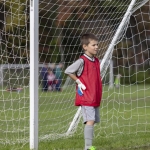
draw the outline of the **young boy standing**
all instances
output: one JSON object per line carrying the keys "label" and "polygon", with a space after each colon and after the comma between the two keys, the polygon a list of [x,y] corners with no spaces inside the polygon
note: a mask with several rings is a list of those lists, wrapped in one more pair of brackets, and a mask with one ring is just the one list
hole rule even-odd
{"label": "young boy standing", "polygon": [[102,94],[102,84],[100,74],[100,65],[99,60],[94,56],[97,54],[98,50],[98,38],[94,35],[90,33],[88,33],[81,36],[81,44],[84,51],[84,54],[76,61],[65,70],[65,73],[69,75],[76,83],[77,84],[76,89],[77,89],[75,103],[76,106],[81,106],[82,113],[85,126],[84,129],[85,149],[86,150],[95,150],[95,149],[92,145],[94,129],[94,123],[98,123],[100,121],[99,110]]}

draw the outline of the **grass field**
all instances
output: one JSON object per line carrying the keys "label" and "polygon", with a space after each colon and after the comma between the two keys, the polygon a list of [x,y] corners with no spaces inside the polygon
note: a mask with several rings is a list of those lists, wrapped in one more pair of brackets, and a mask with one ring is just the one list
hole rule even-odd
{"label": "grass field", "polygon": [[[118,89],[109,89],[106,85],[103,89],[103,98],[100,111],[101,117],[101,122],[95,126],[95,136],[93,145],[97,147],[97,150],[130,150],[134,149],[143,150],[150,150],[150,85],[136,85],[130,86],[126,85],[121,87]],[[29,150],[29,90],[28,88],[19,93],[2,91],[0,99],[0,142],[0,150]],[[43,93],[39,90],[39,137],[56,133],[62,133],[66,131],[72,118],[75,113],[77,109],[73,106],[74,94],[71,87],[60,93],[54,92]],[[39,150],[83,150],[84,143],[83,136],[83,125],[81,120],[78,127],[77,132],[71,137],[62,139],[52,140],[48,138],[45,140],[39,142]],[[20,140],[23,139],[21,143],[17,142],[17,144],[14,142]]]}

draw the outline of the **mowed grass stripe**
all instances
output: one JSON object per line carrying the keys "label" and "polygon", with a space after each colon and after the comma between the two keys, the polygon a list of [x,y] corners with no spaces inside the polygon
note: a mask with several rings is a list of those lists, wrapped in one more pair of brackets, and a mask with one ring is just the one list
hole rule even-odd
{"label": "mowed grass stripe", "polygon": [[[150,139],[150,136],[146,135],[150,132],[150,119],[149,121],[150,113],[150,85],[136,85],[134,86],[121,86],[120,89],[109,89],[108,86],[104,86],[103,91],[103,99],[101,105],[100,111],[101,115],[101,123],[95,126],[95,145],[99,148],[104,148],[109,149],[108,143],[109,143],[112,149],[116,147],[120,148],[131,147],[146,145],[146,139]],[[29,136],[29,89],[24,89],[21,93],[17,94],[16,92],[2,92],[2,96],[0,98],[0,124],[1,128],[0,141],[2,143],[6,140],[18,141],[20,139],[26,139],[26,142],[18,144],[13,145],[13,149],[18,148],[23,146],[25,150],[29,149],[29,141],[27,140]],[[77,109],[74,105],[74,95],[75,97],[74,88],[71,92],[69,88],[60,93],[54,92],[42,93],[39,89],[39,136],[58,134],[66,132],[75,113]],[[46,143],[45,141],[39,143],[39,147],[41,150],[48,149],[52,150],[55,146],[55,149],[80,148],[83,146],[83,125],[81,120],[77,132],[73,137],[69,138],[56,140],[52,141],[48,138]],[[111,142],[115,137],[119,140],[119,145],[117,141],[116,144]],[[144,138],[145,134],[145,140],[141,139],[137,144],[136,141],[140,136]],[[2,145],[3,149],[9,148],[9,145]],[[134,136],[138,136],[134,139],[129,138]],[[133,142],[129,144],[128,140]]]}

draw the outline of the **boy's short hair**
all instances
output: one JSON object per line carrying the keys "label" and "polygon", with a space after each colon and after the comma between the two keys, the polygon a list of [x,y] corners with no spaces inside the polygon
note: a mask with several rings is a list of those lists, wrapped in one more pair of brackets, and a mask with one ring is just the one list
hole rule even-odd
{"label": "boy's short hair", "polygon": [[98,39],[94,34],[90,33],[88,33],[81,35],[81,37],[80,39],[82,47],[84,44],[87,45],[91,42],[89,41],[92,40],[98,41]]}

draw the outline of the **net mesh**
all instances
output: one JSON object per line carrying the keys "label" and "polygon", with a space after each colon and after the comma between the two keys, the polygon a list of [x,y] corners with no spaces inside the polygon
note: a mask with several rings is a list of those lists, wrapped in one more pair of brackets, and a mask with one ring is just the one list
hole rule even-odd
{"label": "net mesh", "polygon": [[[39,140],[48,140],[60,138],[65,136],[78,109],[74,106],[75,90],[75,83],[64,74],[64,69],[79,58],[83,53],[80,43],[80,37],[82,33],[90,32],[96,35],[99,39],[99,51],[97,56],[102,62],[105,54],[105,58],[102,70],[103,84],[103,98],[101,106],[101,123],[95,127],[95,136],[110,137],[119,134],[136,134],[139,132],[149,132],[149,111],[150,103],[148,102],[149,96],[149,86],[145,83],[149,83],[149,52],[150,44],[149,5],[148,0],[137,0],[131,10],[121,28],[121,30],[112,46],[111,51],[106,55],[106,53],[130,5],[131,1],[127,0],[99,1],[81,0],[82,1],[46,0],[40,0],[39,3]],[[0,144],[12,144],[21,143],[23,148],[24,144],[29,142],[29,64],[30,54],[29,45],[31,44],[29,38],[29,26],[30,22],[29,17],[29,1],[25,0],[11,0],[7,1],[0,1],[0,58],[1,68],[0,73],[1,81],[0,116]],[[43,76],[46,72],[43,67],[48,67],[48,71],[54,73],[56,77],[53,87],[49,81],[48,87],[45,88],[45,80]],[[114,82],[117,78],[119,85],[115,81],[114,88],[109,88],[109,70],[106,69],[109,65],[112,57],[113,63],[113,74]],[[82,121],[78,115],[77,124],[74,124],[73,132],[76,131],[74,135],[82,135]],[[59,62],[63,62],[62,69]],[[60,86],[60,92],[58,84],[61,79]],[[118,74],[122,74],[118,80]],[[20,148],[20,144],[16,147]]]}

